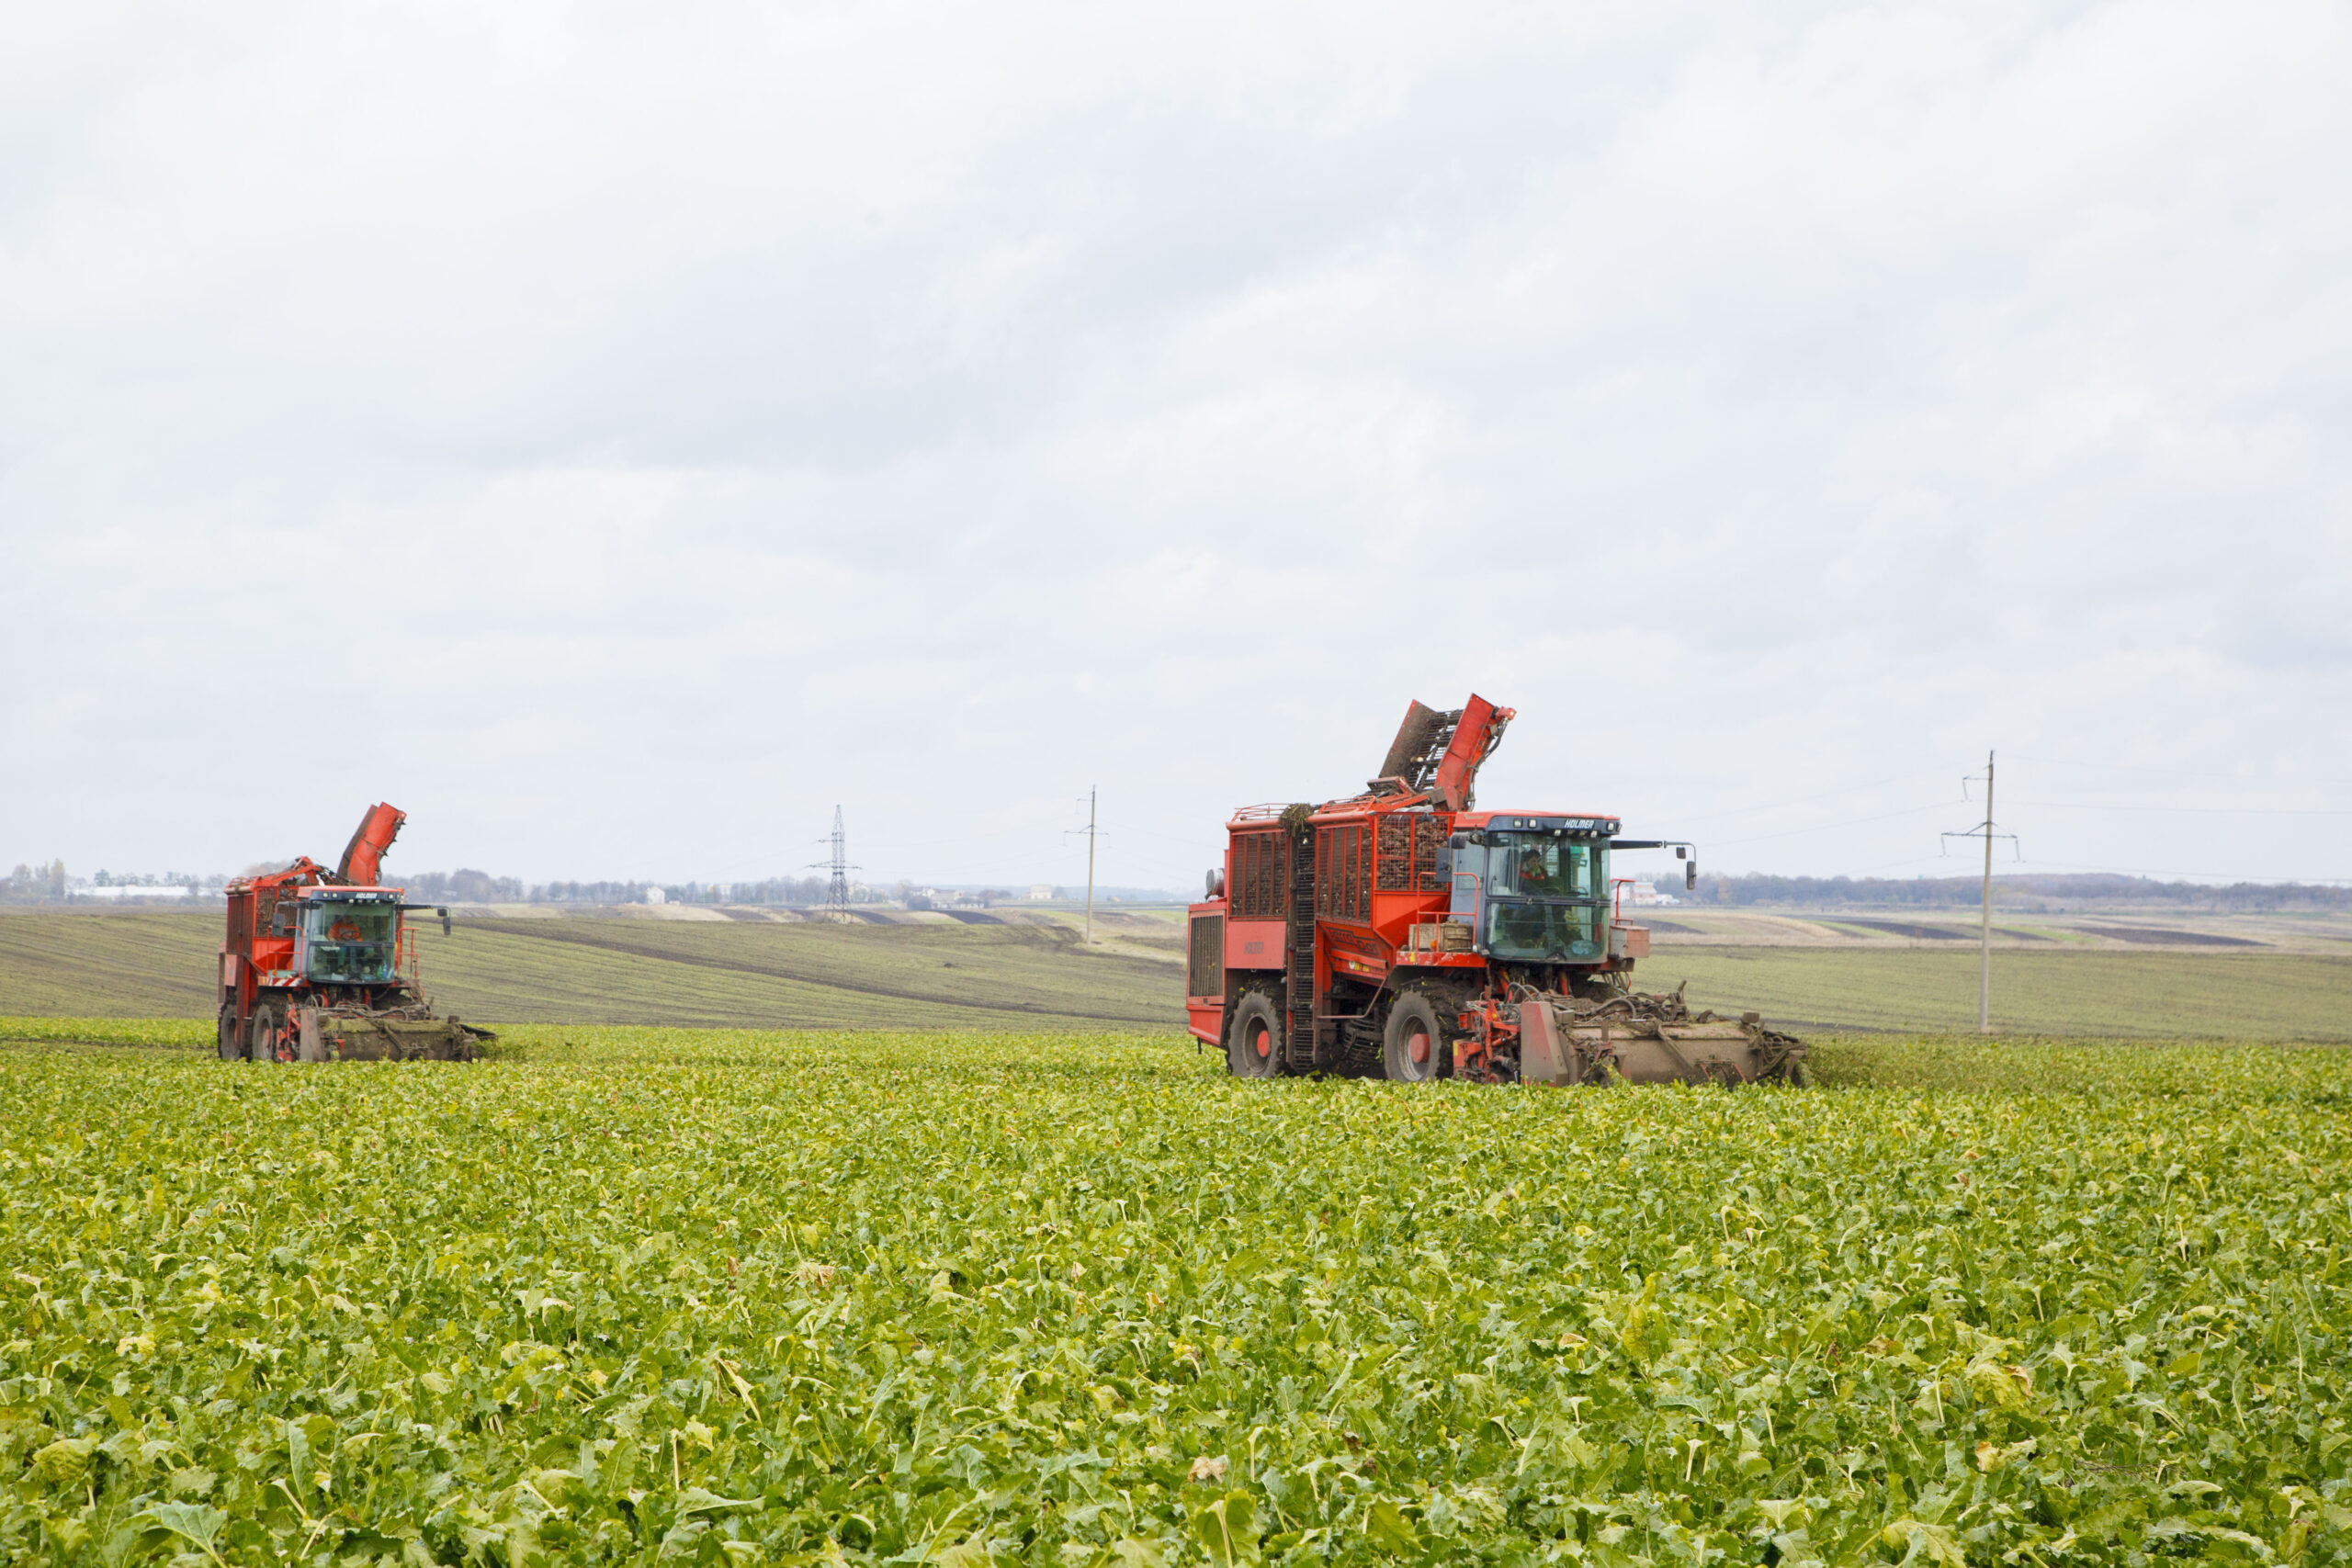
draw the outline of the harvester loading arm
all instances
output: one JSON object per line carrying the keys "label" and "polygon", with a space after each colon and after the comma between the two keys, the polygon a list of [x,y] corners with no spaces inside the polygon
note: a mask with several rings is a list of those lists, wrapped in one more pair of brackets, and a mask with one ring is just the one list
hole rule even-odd
{"label": "harvester loading arm", "polygon": [[1412,704],[1372,786],[1375,793],[1405,792],[1424,795],[1451,811],[1468,810],[1473,799],[1476,773],[1498,745],[1515,712],[1497,706],[1474,694],[1463,709],[1446,712],[1432,709],[1416,700]]}
{"label": "harvester loading arm", "polygon": [[1435,772],[1432,793],[1444,808],[1458,812],[1471,809],[1476,773],[1498,745],[1515,711],[1498,707],[1474,694],[1464,708],[1450,743]]}
{"label": "harvester loading arm", "polygon": [[379,803],[369,809],[349,841],[340,860],[334,880],[347,886],[370,886],[377,885],[382,860],[405,821],[405,814],[387,804]]}

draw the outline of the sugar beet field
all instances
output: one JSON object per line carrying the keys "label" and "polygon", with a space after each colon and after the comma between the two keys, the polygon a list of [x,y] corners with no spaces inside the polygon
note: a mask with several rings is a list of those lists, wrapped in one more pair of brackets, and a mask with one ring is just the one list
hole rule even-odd
{"label": "sugar beet field", "polygon": [[1435,1089],[1362,1082],[1238,1084],[1166,1035],[840,1034],[519,1027],[484,1064],[271,1069],[202,1055],[202,1024],[7,1020],[0,1068],[0,1557],[11,1562],[233,1563],[846,1562],[1120,1568],[1347,1562],[1650,1564],[2332,1562],[2352,1556],[2349,1058],[2335,1050],[1878,1038],[1820,1042],[1814,1091]]}

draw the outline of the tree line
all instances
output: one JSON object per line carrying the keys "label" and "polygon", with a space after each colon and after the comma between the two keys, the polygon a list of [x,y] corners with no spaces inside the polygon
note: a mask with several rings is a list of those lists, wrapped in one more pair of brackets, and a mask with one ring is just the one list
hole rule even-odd
{"label": "tree line", "polygon": [[[657,888],[666,902],[786,907],[818,906],[826,900],[829,884],[826,876],[779,877],[752,882],[552,881],[536,884],[468,868],[390,875],[388,880],[420,903],[541,903],[605,905],[639,903]],[[0,884],[0,904],[64,903],[93,886],[152,888],[155,898],[176,898],[198,889],[215,895],[230,878],[220,875],[115,875],[103,872],[88,879],[70,875],[62,859],[40,865],[17,864]],[[880,891],[857,886],[850,891],[853,903],[879,903],[888,897]]]}

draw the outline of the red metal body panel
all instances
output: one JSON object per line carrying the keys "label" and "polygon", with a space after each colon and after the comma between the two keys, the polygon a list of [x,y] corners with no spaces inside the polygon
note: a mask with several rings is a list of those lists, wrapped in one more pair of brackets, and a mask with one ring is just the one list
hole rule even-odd
{"label": "red metal body panel", "polygon": [[1453,819],[1456,831],[1487,828],[1498,819],[1521,818],[1564,819],[1575,821],[1595,821],[1606,824],[1608,831],[1614,832],[1620,823],[1613,814],[1528,808],[1498,808],[1455,813]]}
{"label": "red metal body panel", "polygon": [[1225,930],[1225,963],[1227,969],[1281,969],[1283,961],[1284,924],[1282,920],[1243,920],[1228,919]]}
{"label": "red metal body panel", "polygon": [[1419,921],[1444,914],[1449,900],[1445,893],[1385,893],[1374,891],[1372,900],[1371,930],[1386,947],[1392,950],[1407,946],[1409,929]]}

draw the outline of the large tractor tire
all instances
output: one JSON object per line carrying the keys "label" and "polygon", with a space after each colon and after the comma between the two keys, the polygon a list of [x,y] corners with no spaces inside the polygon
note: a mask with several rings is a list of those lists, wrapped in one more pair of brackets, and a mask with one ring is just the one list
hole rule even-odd
{"label": "large tractor tire", "polygon": [[1262,990],[1245,991],[1237,1007],[1227,1043],[1228,1068],[1233,1077],[1249,1078],[1274,1077],[1282,1071],[1283,1030],[1281,1012],[1272,998]]}
{"label": "large tractor tire", "polygon": [[291,1058],[277,1055],[284,1021],[282,1011],[274,1004],[266,1002],[257,1005],[249,1021],[247,1043],[249,1059],[258,1063],[272,1063]]}
{"label": "large tractor tire", "polygon": [[234,1002],[222,1005],[218,1021],[218,1053],[221,1060],[232,1061],[243,1059],[245,1055],[244,1043],[240,1038]]}
{"label": "large tractor tire", "polygon": [[1415,989],[1399,993],[1390,1009],[1384,1034],[1383,1064],[1385,1077],[1393,1081],[1430,1082],[1446,1075],[1449,1043],[1439,1008],[1427,995]]}

